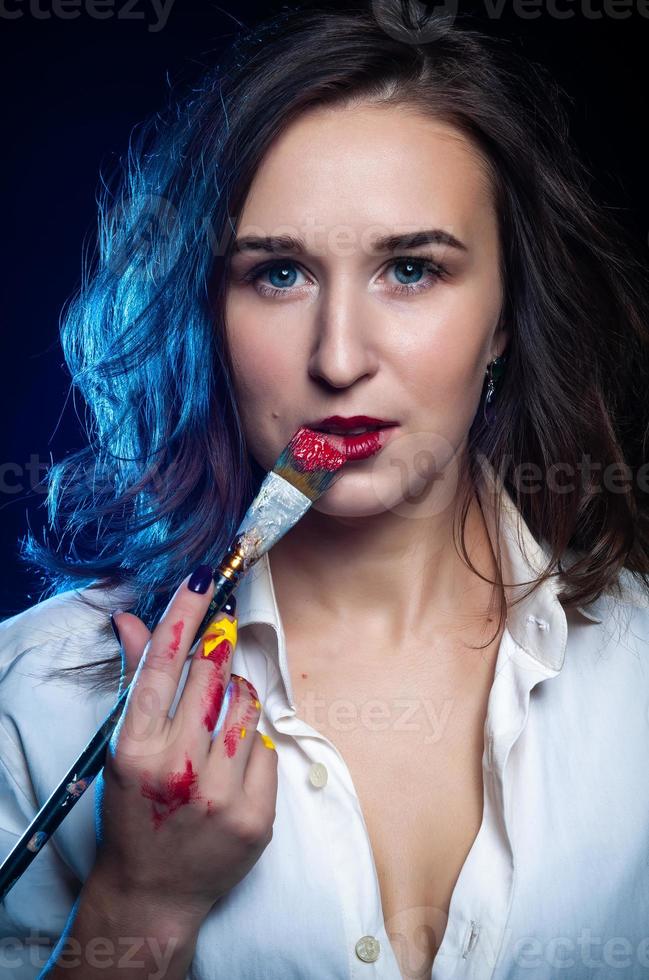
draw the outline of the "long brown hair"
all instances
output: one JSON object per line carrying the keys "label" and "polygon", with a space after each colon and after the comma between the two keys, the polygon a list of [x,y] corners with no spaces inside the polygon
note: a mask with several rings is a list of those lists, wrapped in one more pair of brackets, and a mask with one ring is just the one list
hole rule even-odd
{"label": "long brown hair", "polygon": [[[482,402],[469,432],[470,483],[476,486],[481,453],[494,465],[534,536],[545,543],[551,557],[539,581],[557,573],[565,608],[583,604],[618,586],[623,568],[648,589],[647,472],[649,348],[647,272],[622,224],[594,201],[589,188],[592,177],[571,141],[563,91],[546,70],[512,50],[506,41],[484,34],[460,16],[416,41],[395,2],[393,31],[378,23],[371,9],[289,9],[241,34],[224,57],[146,125],[141,141],[132,148],[116,206],[104,207],[101,259],[63,325],[64,348],[73,376],[96,420],[92,446],[57,465],[51,475],[50,506],[55,517],[67,513],[75,550],[45,546],[31,538],[24,556],[50,575],[52,592],[87,585],[83,598],[92,604],[92,589],[129,583],[133,588],[132,612],[156,622],[177,583],[198,561],[218,559],[263,476],[247,453],[231,385],[231,367],[224,342],[223,297],[233,233],[254,175],[274,137],[308,107],[363,101],[411,107],[456,127],[480,152],[490,175],[499,224],[505,297],[502,318],[511,331],[505,372],[497,388],[497,421],[485,424]],[[116,690],[121,658],[117,654],[82,668],[99,667],[99,686]],[[151,201],[163,201],[169,221],[149,235],[149,249],[138,248],[145,225],[151,233]],[[572,490],[556,492],[547,477],[557,464],[574,477]],[[522,464],[541,475],[537,492],[529,493],[519,475]],[[463,541],[468,494],[459,521],[462,554],[472,568]],[[76,475],[92,465],[92,494]],[[616,467],[626,474],[625,491],[611,475]],[[584,459],[593,462],[588,479],[582,480]],[[170,376],[180,371],[182,386]]]}

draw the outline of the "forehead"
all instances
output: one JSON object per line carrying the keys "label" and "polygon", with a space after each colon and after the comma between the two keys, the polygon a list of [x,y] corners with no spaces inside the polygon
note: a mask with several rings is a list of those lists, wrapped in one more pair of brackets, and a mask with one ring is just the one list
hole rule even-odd
{"label": "forehead", "polygon": [[322,107],[307,111],[288,125],[270,146],[256,172],[240,216],[239,231],[245,235],[248,224],[267,234],[276,234],[278,226],[288,226],[299,234],[306,227],[347,227],[356,232],[378,224],[385,229],[412,229],[433,226],[442,227],[463,240],[495,230],[492,191],[485,163],[474,145],[458,129],[412,108],[361,105],[353,107]]}

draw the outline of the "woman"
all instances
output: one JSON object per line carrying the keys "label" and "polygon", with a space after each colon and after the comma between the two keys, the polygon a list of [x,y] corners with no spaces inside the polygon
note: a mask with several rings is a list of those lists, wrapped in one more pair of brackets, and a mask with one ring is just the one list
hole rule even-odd
{"label": "woman", "polygon": [[[646,272],[629,254],[621,229],[599,213],[571,145],[561,101],[546,74],[475,30],[439,24],[420,45],[368,12],[291,12],[261,25],[138,141],[116,203],[103,202],[100,259],[66,317],[62,339],[71,371],[97,422],[88,450],[53,467],[49,499],[70,543],[59,551],[29,539],[24,555],[50,574],[51,596],[2,624],[3,840],[5,854],[130,680],[134,686],[102,774],[6,898],[3,929],[21,976],[55,977],[98,977],[109,965],[123,976],[296,978],[539,977],[645,976],[649,791],[644,772],[647,743],[647,475],[644,458],[648,350]],[[348,462],[339,480],[244,579],[221,626],[228,639],[207,727],[203,708],[215,667],[187,649],[213,592],[209,568],[220,558],[262,478],[298,427],[382,427],[379,453]],[[230,674],[237,679],[223,724],[210,736]],[[113,653],[110,610],[122,650]]]}

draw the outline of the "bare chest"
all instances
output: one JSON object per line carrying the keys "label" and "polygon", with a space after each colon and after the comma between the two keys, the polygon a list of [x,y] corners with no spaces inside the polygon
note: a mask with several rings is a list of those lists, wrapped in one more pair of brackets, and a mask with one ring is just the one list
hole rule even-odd
{"label": "bare chest", "polygon": [[480,828],[483,809],[483,776],[484,724],[500,637],[486,651],[468,651],[476,660],[461,681],[454,670],[418,668],[410,677],[391,673],[380,680],[352,667],[343,678],[319,668],[312,658],[308,666],[291,650],[292,679],[298,715],[335,745],[347,765],[358,796],[369,837],[379,881],[385,927],[405,978],[429,977],[434,958],[443,938],[451,897],[463,865]]}

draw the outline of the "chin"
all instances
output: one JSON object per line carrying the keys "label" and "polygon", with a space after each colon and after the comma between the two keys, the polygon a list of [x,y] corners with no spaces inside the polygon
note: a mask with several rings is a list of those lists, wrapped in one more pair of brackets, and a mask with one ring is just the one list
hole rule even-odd
{"label": "chin", "polygon": [[376,479],[371,479],[369,475],[357,475],[347,471],[339,479],[325,494],[312,504],[312,509],[321,513],[341,518],[357,518],[378,515],[390,510],[401,502],[402,495],[396,486],[391,488],[392,492],[386,487],[378,488]]}
{"label": "chin", "polygon": [[381,504],[375,501],[373,506],[370,504],[363,506],[362,502],[357,502],[353,504],[343,504],[337,505],[329,501],[319,501],[312,505],[311,509],[323,514],[341,519],[347,518],[351,520],[358,518],[373,516],[386,512],[386,508]]}

